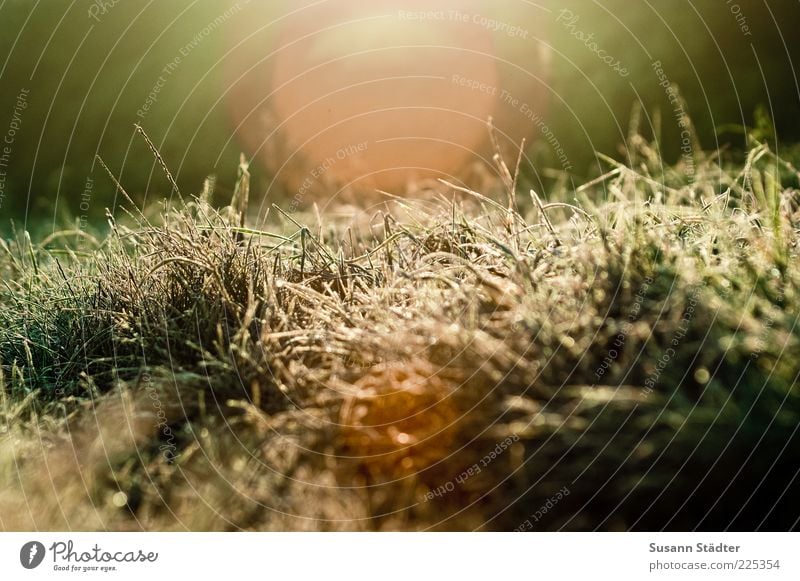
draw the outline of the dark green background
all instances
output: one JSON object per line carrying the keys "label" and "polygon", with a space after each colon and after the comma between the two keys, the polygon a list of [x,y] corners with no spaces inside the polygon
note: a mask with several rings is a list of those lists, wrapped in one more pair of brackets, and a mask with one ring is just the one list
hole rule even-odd
{"label": "dark green background", "polygon": [[[93,163],[95,152],[101,155],[135,198],[149,202],[171,191],[143,141],[134,135],[136,115],[166,63],[201,29],[233,3],[228,1],[149,1],[121,0],[96,22],[88,17],[89,0],[4,0],[0,5],[0,135],[5,135],[20,88],[30,89],[29,104],[15,141],[0,216],[0,228],[6,230],[11,218],[46,228],[82,217],[93,221],[103,217],[105,208],[114,205],[114,186]],[[712,149],[725,142],[742,149],[746,141],[731,126],[753,125],[753,115],[759,106],[772,116],[780,140],[795,142],[800,134],[800,100],[793,62],[800,59],[800,4],[798,0],[738,1],[753,35],[744,37],[726,0],[575,1],[543,2],[554,11],[566,6],[581,16],[579,28],[595,32],[600,45],[630,68],[630,77],[620,78],[553,19],[546,34],[555,50],[551,82],[563,102],[554,101],[546,118],[574,163],[577,178],[596,172],[592,153],[595,149],[619,156],[633,102],[640,99],[649,112],[661,107],[666,157],[677,158],[677,129],[663,91],[650,67],[653,59],[661,60],[670,79],[679,85],[704,147]],[[207,174],[218,174],[219,201],[231,192],[239,148],[223,103],[218,101],[226,82],[220,62],[230,30],[220,30],[204,39],[169,77],[155,106],[141,123],[160,149],[183,192],[197,192]],[[88,175],[94,180],[88,211],[81,211],[81,197]],[[224,28],[237,26],[237,20],[270,11],[247,8],[227,21]],[[255,171],[255,187],[263,191],[267,182],[262,171]]]}

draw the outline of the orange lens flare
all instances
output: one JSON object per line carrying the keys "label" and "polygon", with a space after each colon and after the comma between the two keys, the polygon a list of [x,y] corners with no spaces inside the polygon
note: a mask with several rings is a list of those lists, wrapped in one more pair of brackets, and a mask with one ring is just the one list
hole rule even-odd
{"label": "orange lens flare", "polygon": [[384,0],[369,3],[341,0],[305,6],[274,20],[252,21],[252,30],[238,30],[230,59],[231,83],[228,102],[239,133],[251,154],[255,153],[272,174],[308,204],[319,191],[331,195],[331,187],[362,191],[380,189],[403,195],[411,182],[440,177],[455,178],[475,160],[489,160],[487,121],[492,118],[503,140],[516,143],[533,131],[533,123],[523,115],[527,109],[541,112],[546,91],[542,76],[546,67],[541,52],[536,13],[495,14],[499,9],[484,1],[401,2]]}
{"label": "orange lens flare", "polygon": [[452,396],[457,387],[455,382],[436,374],[431,364],[424,361],[380,365],[370,370],[356,384],[357,391],[343,406],[340,421],[342,425],[341,453],[351,457],[359,464],[361,471],[373,481],[389,481],[416,473],[447,457],[455,440],[460,415]]}

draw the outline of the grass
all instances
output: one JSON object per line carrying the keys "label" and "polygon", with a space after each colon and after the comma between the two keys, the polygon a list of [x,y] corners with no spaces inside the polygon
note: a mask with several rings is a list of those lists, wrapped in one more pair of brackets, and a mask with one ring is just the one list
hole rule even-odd
{"label": "grass", "polygon": [[34,243],[23,232],[0,246],[0,528],[94,530],[529,530],[787,529],[797,527],[800,343],[799,196],[796,171],[761,145],[740,164],[700,155],[690,180],[682,166],[665,167],[651,144],[640,138],[628,167],[609,161],[609,173],[573,191],[562,182],[545,200],[516,194],[521,189],[505,171],[504,188],[488,197],[450,187],[423,203],[394,200],[356,222],[273,211],[269,233],[243,225],[248,171],[241,168],[236,207],[216,211],[201,197],[157,216],[111,220],[107,236],[67,231]]}

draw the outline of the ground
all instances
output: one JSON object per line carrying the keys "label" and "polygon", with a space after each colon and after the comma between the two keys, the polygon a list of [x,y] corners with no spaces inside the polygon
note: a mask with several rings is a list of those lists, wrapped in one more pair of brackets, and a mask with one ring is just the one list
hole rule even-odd
{"label": "ground", "polygon": [[0,247],[0,528],[94,530],[579,530],[789,529],[797,526],[800,344],[799,196],[796,169],[759,144],[740,162],[698,153],[692,165],[665,166],[651,145],[642,140],[626,166],[608,160],[608,173],[576,189],[560,183],[542,197],[507,176],[502,188],[481,194],[443,185],[423,203],[394,199],[354,221],[272,208],[269,228],[241,225],[241,199],[218,212],[201,196],[145,216],[131,204],[102,237],[78,228],[35,241],[21,232]]}

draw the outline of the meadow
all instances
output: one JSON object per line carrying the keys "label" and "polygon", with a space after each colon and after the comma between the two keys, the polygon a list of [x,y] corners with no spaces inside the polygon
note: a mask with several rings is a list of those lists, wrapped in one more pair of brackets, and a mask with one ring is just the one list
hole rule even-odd
{"label": "meadow", "polygon": [[798,169],[755,139],[747,155],[693,153],[692,165],[663,163],[657,143],[633,134],[627,164],[602,157],[606,173],[578,187],[558,179],[548,192],[536,192],[500,159],[495,184],[481,193],[440,181],[418,200],[389,198],[356,216],[272,207],[266,224],[247,221],[248,169],[243,165],[230,207],[214,208],[212,184],[173,202],[109,215],[107,231],[74,227],[36,239],[18,229],[0,248],[0,528],[8,530],[785,530],[797,527],[800,315]]}

